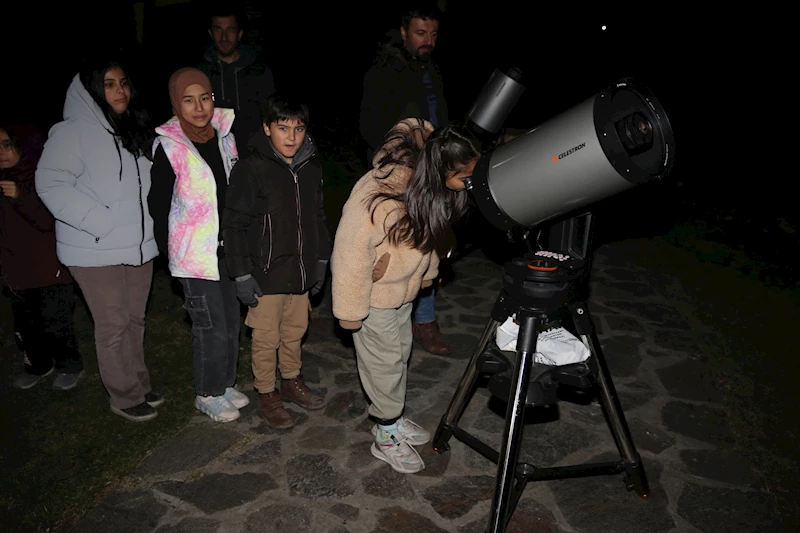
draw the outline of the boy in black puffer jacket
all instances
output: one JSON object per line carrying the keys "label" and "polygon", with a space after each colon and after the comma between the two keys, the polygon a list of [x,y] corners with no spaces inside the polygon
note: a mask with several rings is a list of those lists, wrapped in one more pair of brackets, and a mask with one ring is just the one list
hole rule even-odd
{"label": "boy in black puffer jacket", "polygon": [[[313,296],[322,289],[330,255],[331,245],[323,208],[322,171],[315,145],[306,132],[308,125],[307,105],[274,94],[265,104],[263,131],[252,135],[248,147],[249,151],[233,169],[228,187],[222,228],[228,271],[236,281],[238,298],[250,307],[245,324],[252,328],[252,364],[256,389],[259,393],[258,413],[270,426],[281,429],[293,427],[294,421],[283,405],[283,400],[291,401],[307,409],[320,409],[325,403],[305,385],[301,373],[301,341],[308,327],[309,290]],[[280,388],[276,388],[276,366],[280,368],[282,380]]]}

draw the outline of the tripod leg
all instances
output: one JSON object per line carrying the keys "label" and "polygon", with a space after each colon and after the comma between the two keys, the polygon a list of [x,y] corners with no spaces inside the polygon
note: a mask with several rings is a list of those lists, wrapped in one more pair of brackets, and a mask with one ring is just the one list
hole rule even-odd
{"label": "tripod leg", "polygon": [[500,322],[490,318],[479,342],[456,389],[456,391],[446,412],[443,416],[435,433],[432,442],[433,449],[442,452],[450,448],[448,442],[452,435],[452,427],[460,418],[473,390],[478,374],[477,362],[490,339],[495,332]]}
{"label": "tripod leg", "polygon": [[532,363],[535,352],[539,328],[545,318],[522,308],[517,316],[520,326],[517,344],[517,358],[513,377],[514,391],[509,395],[502,446],[500,450],[496,486],[490,515],[489,532],[494,533],[503,533],[513,510],[510,505],[514,483],[520,444],[524,422],[525,405]]}
{"label": "tripod leg", "polygon": [[629,490],[634,490],[640,497],[646,497],[650,491],[640,456],[635,447],[614,385],[609,371],[587,307],[585,303],[578,302],[570,305],[570,309],[578,334],[589,340],[590,349],[595,358],[596,369],[595,373],[600,395],[600,399],[606,414],[611,431],[621,455],[625,461],[628,486]]}

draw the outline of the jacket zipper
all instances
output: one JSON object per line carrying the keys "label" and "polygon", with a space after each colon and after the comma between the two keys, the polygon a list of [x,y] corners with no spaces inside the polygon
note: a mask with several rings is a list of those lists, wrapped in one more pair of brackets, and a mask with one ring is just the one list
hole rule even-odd
{"label": "jacket zipper", "polygon": [[305,266],[303,260],[302,218],[299,185],[298,178],[300,170],[312,159],[309,157],[299,165],[296,172],[290,168],[289,169],[292,174],[294,180],[296,197],[296,202],[298,222],[298,238],[299,258],[302,287],[306,289],[307,283],[307,278]]}
{"label": "jacket zipper", "polygon": [[302,287],[306,289],[307,279],[305,268],[303,261],[303,245],[301,223],[301,214],[300,195],[298,179],[298,174],[290,169],[294,179],[296,198],[296,202],[298,225],[297,233],[299,254],[299,260],[301,277]]}
{"label": "jacket zipper", "polygon": [[144,264],[143,257],[143,248],[145,237],[145,220],[144,207],[142,199],[142,184],[140,170],[138,163],[138,158],[134,157],[136,165],[138,181],[139,191],[139,199],[141,218],[141,229],[142,239],[140,245],[140,265]]}

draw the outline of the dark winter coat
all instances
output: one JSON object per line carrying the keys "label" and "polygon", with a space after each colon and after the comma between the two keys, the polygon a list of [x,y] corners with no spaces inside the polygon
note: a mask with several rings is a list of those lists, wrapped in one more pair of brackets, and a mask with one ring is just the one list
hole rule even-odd
{"label": "dark winter coat", "polygon": [[[406,118],[421,118],[435,123],[440,127],[448,124],[448,111],[444,96],[442,78],[438,69],[432,60],[424,61],[411,57],[400,42],[392,41],[382,47],[375,62],[365,75],[363,85],[363,94],[360,113],[360,132],[369,147],[368,162],[371,162],[374,152],[381,144],[386,133],[397,123]],[[438,103],[436,120],[431,120],[423,78],[426,71],[430,73]]]}
{"label": "dark winter coat", "polygon": [[247,151],[249,137],[254,133],[261,130],[263,106],[267,98],[275,92],[275,86],[272,71],[267,65],[259,61],[255,51],[244,45],[239,46],[240,58],[230,64],[218,59],[214,46],[209,46],[205,53],[202,63],[198,65],[199,69],[206,73],[211,82],[216,107],[235,109],[235,119],[232,131],[236,140],[239,155],[243,158]]}
{"label": "dark winter coat", "polygon": [[30,128],[13,128],[23,155],[14,167],[7,169],[0,169],[0,181],[15,181],[20,194],[14,199],[0,195],[0,262],[2,270],[2,276],[9,287],[15,290],[38,288],[59,284],[68,284],[72,282],[68,269],[59,263],[56,253],[55,222],[53,217],[38,197],[34,182],[36,166],[42,152],[44,141],[44,136]]}
{"label": "dark winter coat", "polygon": [[265,294],[300,294],[309,290],[326,273],[320,268],[319,260],[329,260],[331,247],[323,206],[322,171],[316,148],[310,136],[306,135],[304,143],[289,166],[275,151],[269,138],[262,130],[251,138],[248,155],[237,163],[230,174],[222,225],[222,232],[229,275],[234,278],[252,274]]}

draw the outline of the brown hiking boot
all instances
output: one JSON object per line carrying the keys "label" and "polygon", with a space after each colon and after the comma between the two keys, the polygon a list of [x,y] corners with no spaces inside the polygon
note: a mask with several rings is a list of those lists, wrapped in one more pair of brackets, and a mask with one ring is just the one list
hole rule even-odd
{"label": "brown hiking boot", "polygon": [[324,400],[316,395],[308,388],[303,379],[302,375],[298,375],[295,379],[282,379],[281,392],[284,400],[292,402],[306,409],[315,410],[322,408],[324,405]]}
{"label": "brown hiking boot", "polygon": [[445,355],[451,353],[451,349],[444,340],[439,330],[438,324],[435,320],[434,322],[423,324],[414,323],[412,328],[414,341],[418,342],[427,351],[432,354],[441,355]]}
{"label": "brown hiking boot", "polygon": [[261,418],[266,421],[269,426],[276,429],[287,429],[294,426],[294,422],[291,416],[285,408],[281,400],[281,396],[279,391],[276,390],[269,393],[260,393],[258,396],[258,413]]}

